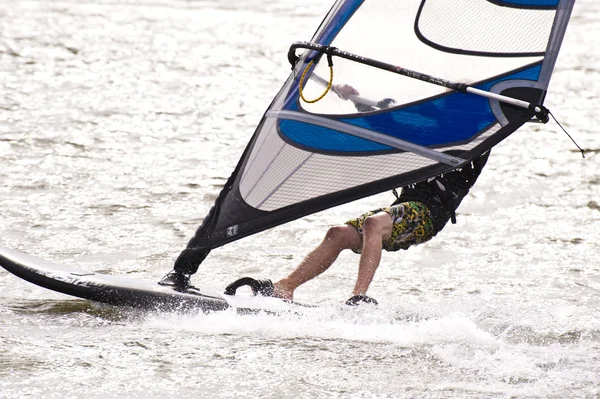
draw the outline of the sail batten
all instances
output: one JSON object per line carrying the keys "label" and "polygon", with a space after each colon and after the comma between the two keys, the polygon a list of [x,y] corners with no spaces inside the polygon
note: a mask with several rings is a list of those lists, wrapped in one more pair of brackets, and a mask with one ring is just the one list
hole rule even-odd
{"label": "sail batten", "polygon": [[[534,116],[542,117],[548,86],[575,0],[491,0],[474,2],[470,0],[402,0],[337,0],[309,42],[295,48],[287,55],[294,63],[293,71],[265,113],[233,173],[208,216],[180,258],[197,267],[211,249],[313,213],[401,186],[421,181],[453,170],[476,158],[506,138]],[[306,98],[318,98],[330,83],[334,86],[321,100],[307,104],[299,95],[301,90]],[[330,58],[333,62],[334,82],[328,82],[321,76],[329,76]],[[351,85],[355,92],[345,96],[342,85]],[[303,47],[307,49],[297,57],[294,51]],[[300,89],[302,75],[307,77]]]}

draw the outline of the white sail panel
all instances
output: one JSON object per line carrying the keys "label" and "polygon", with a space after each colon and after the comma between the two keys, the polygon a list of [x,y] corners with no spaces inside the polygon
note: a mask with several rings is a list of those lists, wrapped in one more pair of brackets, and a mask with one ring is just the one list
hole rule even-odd
{"label": "white sail panel", "polygon": [[[251,206],[264,211],[272,211],[302,202],[309,199],[326,195],[371,182],[374,176],[378,176],[382,179],[434,165],[436,161],[408,152],[366,156],[368,157],[319,154],[291,146],[280,137],[277,131],[275,118],[268,118],[263,127],[264,134],[261,141],[256,144],[252,152],[252,156],[242,174],[239,186],[242,199]],[[464,144],[448,147],[447,150],[468,151],[477,146],[497,132],[500,126],[496,123],[475,139]]]}
{"label": "white sail panel", "polygon": [[487,1],[459,0],[426,0],[423,4],[417,23],[416,28],[428,42],[458,51],[465,51],[481,53],[514,54],[541,53],[546,49],[555,17],[555,10],[547,9],[516,8],[503,6]]}

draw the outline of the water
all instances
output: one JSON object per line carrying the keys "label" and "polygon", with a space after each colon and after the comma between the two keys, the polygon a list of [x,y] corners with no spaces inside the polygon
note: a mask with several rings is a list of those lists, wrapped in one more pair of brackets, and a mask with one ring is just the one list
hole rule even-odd
{"label": "water", "polygon": [[[429,244],[401,253],[386,254],[369,293],[382,304],[375,310],[340,310],[339,302],[348,297],[356,274],[357,256],[344,253],[331,271],[298,290],[296,299],[327,306],[301,317],[239,316],[231,312],[207,315],[147,314],[100,307],[28,284],[0,270],[0,398],[172,398],[330,398],[600,398],[600,272],[598,231],[600,212],[598,113],[600,82],[600,6],[594,0],[578,0],[552,82],[546,105],[589,152],[585,160],[555,124],[525,127],[497,147],[476,187],[461,207],[457,225],[449,226]],[[154,280],[166,273],[223,186],[263,112],[290,70],[285,55],[290,42],[308,39],[331,4],[322,0],[273,2],[263,0],[231,1],[10,1],[0,1],[0,245],[84,269]],[[218,288],[243,275],[278,278],[289,272],[318,241],[328,227],[392,199],[389,193],[323,212],[213,251],[193,281]]]}

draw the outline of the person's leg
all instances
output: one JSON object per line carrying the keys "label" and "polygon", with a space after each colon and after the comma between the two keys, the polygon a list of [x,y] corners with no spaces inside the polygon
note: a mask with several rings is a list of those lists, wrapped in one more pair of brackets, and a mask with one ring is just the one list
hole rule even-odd
{"label": "person's leg", "polygon": [[319,275],[329,268],[337,258],[340,252],[345,249],[352,249],[359,250],[361,243],[360,235],[354,227],[349,225],[336,226],[329,229],[323,241],[311,252],[305,257],[294,271],[286,277],[274,283],[275,296],[291,300],[296,288]]}
{"label": "person's leg", "polygon": [[391,237],[393,225],[391,216],[386,212],[381,212],[377,214],[369,217],[365,221],[363,228],[363,240],[357,280],[353,291],[353,295],[365,295],[370,284],[381,261],[383,241]]}

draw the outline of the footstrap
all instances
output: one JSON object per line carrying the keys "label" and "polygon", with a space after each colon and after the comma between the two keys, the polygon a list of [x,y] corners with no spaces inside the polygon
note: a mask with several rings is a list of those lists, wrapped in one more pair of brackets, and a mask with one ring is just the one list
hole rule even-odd
{"label": "footstrap", "polygon": [[251,289],[254,295],[270,296],[274,296],[274,286],[271,280],[267,279],[256,279],[249,277],[243,277],[228,285],[225,290],[225,295],[235,295],[238,288],[245,286],[249,286]]}
{"label": "footstrap", "polygon": [[369,297],[365,295],[354,295],[346,301],[346,305],[351,306],[358,306],[363,303],[367,303],[371,304],[378,305],[378,302],[373,298]]}

